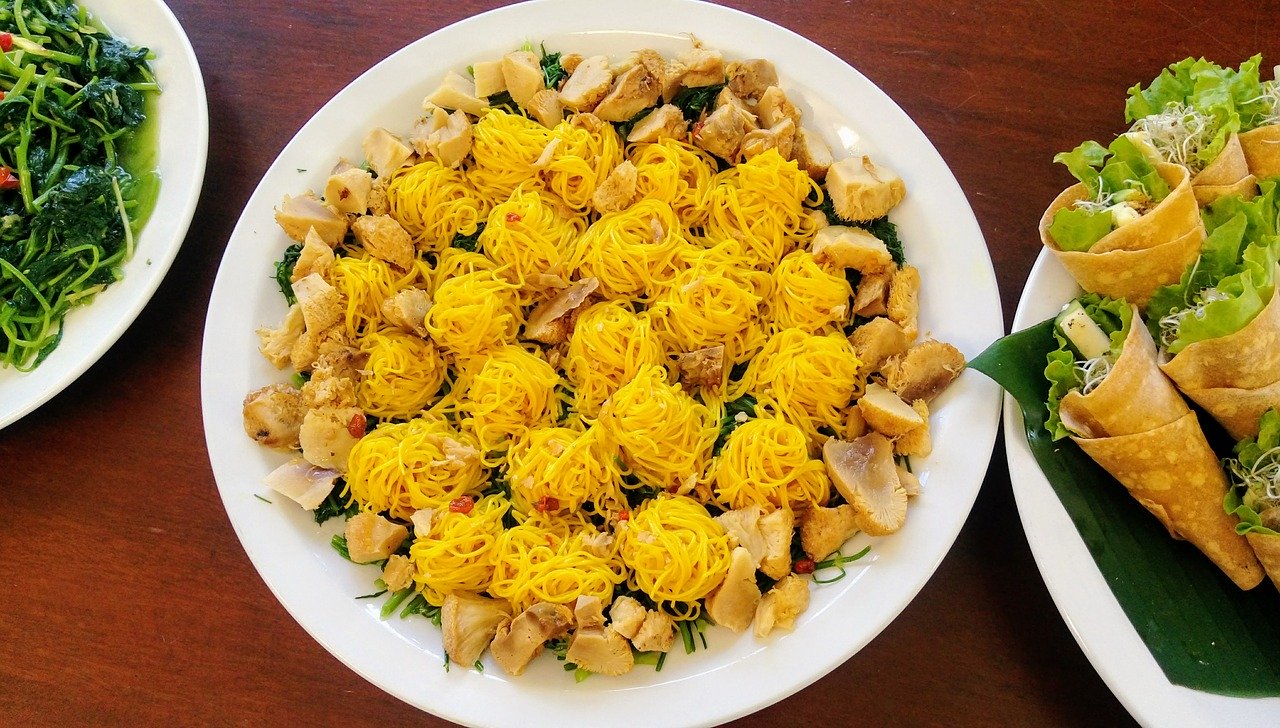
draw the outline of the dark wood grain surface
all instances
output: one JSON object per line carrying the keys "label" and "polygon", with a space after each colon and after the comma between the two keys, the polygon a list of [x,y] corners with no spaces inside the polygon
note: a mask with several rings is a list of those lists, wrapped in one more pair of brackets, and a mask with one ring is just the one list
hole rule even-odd
{"label": "dark wood grain surface", "polygon": [[[283,721],[305,725],[443,725],[364,681],[313,641],[284,611],[254,572],[223,513],[205,449],[199,397],[201,339],[207,302],[218,263],[239,212],[264,171],[290,137],[326,100],[372,64],[424,34],[502,3],[491,0],[293,0],[170,0],[196,48],[207,84],[211,133],[207,177],[191,233],[162,287],[134,325],[100,362],[60,395],[0,435],[0,725],[259,725]],[[1233,64],[1256,51],[1280,61],[1273,4],[1189,1],[1112,4],[999,1],[937,3],[920,0],[832,1],[739,0],[728,4],[792,29],[846,59],[894,98],[931,137],[967,193],[990,247],[1008,323],[1039,247],[1035,224],[1048,201],[1071,180],[1049,162],[1054,152],[1119,131],[1125,87],[1190,54]],[[1132,722],[1077,647],[1041,582],[1018,519],[1000,441],[976,505],[950,555],[906,611],[855,657],[804,691],[746,719],[739,725],[1122,725]]]}

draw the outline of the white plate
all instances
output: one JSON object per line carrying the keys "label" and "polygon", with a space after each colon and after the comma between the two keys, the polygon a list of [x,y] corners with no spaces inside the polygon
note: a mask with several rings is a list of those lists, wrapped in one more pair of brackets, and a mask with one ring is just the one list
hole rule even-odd
{"label": "white plate", "polygon": [[994,383],[975,372],[966,374],[935,403],[935,455],[918,463],[926,493],[912,505],[905,529],[875,543],[874,555],[838,583],[813,589],[812,604],[794,632],[761,642],[717,627],[707,632],[711,649],[688,656],[678,649],[659,674],[643,666],[620,678],[594,677],[577,685],[550,656],[540,659],[520,679],[510,679],[491,663],[483,675],[457,669],[445,674],[439,631],[425,620],[378,620],[376,603],[352,599],[369,591],[377,570],[346,564],[328,545],[337,524],[317,529],[309,514],[277,497],[271,506],[257,499],[262,477],[285,458],[255,445],[243,432],[240,403],[247,391],[284,378],[258,355],[253,329],[280,321],[286,307],[268,277],[287,240],[272,221],[272,209],[284,195],[323,187],[326,172],[339,156],[360,159],[360,138],[374,124],[408,131],[424,97],[448,70],[498,56],[530,39],[554,50],[621,55],[647,45],[669,55],[688,47],[687,32],[734,57],[765,57],[775,61],[788,92],[801,91],[805,115],[841,154],[866,151],[901,173],[911,191],[893,217],[924,280],[921,325],[973,357],[1002,333],[1002,321],[992,267],[979,228],[955,179],[925,136],[885,94],[835,56],[789,31],[731,9],[685,0],[658,0],[642,3],[601,3],[594,0],[549,0],[511,6],[464,21],[412,44],[364,74],[323,108],[286,147],[250,200],[231,238],[214,287],[205,335],[202,368],[203,413],[210,456],[225,507],[247,553],[275,595],[312,636],[359,674],[403,700],[451,720],[472,724],[573,725],[635,724],[708,725],[749,713],[799,690],[849,658],[884,628],[922,587],[948,550],[969,512],[988,465],[998,420],[999,398]]}
{"label": "white plate", "polygon": [[82,4],[112,32],[133,44],[152,48],[156,57],[151,64],[162,90],[158,102],[157,170],[162,181],[154,210],[139,236],[133,258],[123,266],[123,277],[87,305],[72,310],[65,320],[65,335],[57,348],[32,372],[23,373],[10,368],[0,368],[0,429],[15,421],[62,391],[101,357],[128,328],[152,296],[171,265],[185,237],[198,200],[204,176],[208,143],[208,119],[204,84],[193,49],[175,17],[161,0],[83,0]]}
{"label": "white plate", "polygon": [[[1147,726],[1274,726],[1280,713],[1280,698],[1251,699],[1220,696],[1174,685],[1169,682],[1117,602],[1061,502],[1043,474],[1028,447],[1020,409],[1012,397],[1005,396],[1004,423],[1008,465],[1019,514],[1036,562],[1054,601],[1078,643],[1111,690],[1137,720]],[[1081,293],[1073,279],[1048,251],[1042,251],[1029,277],[1013,321],[1013,331],[1020,331],[1055,315],[1064,303]]]}

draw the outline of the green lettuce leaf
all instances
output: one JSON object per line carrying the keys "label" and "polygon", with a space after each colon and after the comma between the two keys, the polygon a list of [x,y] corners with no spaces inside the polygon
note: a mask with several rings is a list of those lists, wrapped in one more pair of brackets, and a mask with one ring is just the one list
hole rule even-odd
{"label": "green lettuce leaf", "polygon": [[1115,228],[1114,219],[1108,207],[1134,196],[1145,197],[1156,203],[1168,196],[1170,189],[1154,165],[1129,137],[1121,135],[1106,148],[1093,141],[1086,141],[1071,151],[1055,154],[1054,161],[1067,167],[1071,174],[1087,188],[1089,201],[1098,204],[1063,208],[1056,213],[1048,231],[1062,250],[1086,251]]}
{"label": "green lettuce leaf", "polygon": [[1274,290],[1274,275],[1276,263],[1280,258],[1280,239],[1273,237],[1264,242],[1249,245],[1243,254],[1241,270],[1220,280],[1213,288],[1219,296],[1201,306],[1196,312],[1182,319],[1174,339],[1167,349],[1174,356],[1191,343],[1224,336],[1238,331],[1255,318],[1270,300]]}
{"label": "green lettuce leaf", "polygon": [[[1245,438],[1236,443],[1234,450],[1238,462],[1242,469],[1248,470],[1253,467],[1264,454],[1280,446],[1280,412],[1273,408],[1264,413],[1260,421],[1260,430],[1257,438]],[[1251,484],[1236,482],[1236,487],[1230,489],[1224,501],[1224,509],[1241,520],[1236,529],[1241,535],[1251,532],[1268,535],[1280,535],[1274,530],[1263,525],[1258,511],[1247,503],[1246,499],[1256,502],[1256,498],[1263,494],[1255,493],[1251,499],[1248,493]],[[1229,459],[1226,464],[1228,473],[1233,471],[1232,464]],[[1255,488],[1266,486],[1260,482],[1252,484]]]}
{"label": "green lettuce leaf", "polygon": [[1246,219],[1246,227],[1242,238],[1249,243],[1258,242],[1266,237],[1280,234],[1280,176],[1259,181],[1260,195],[1248,201],[1237,195],[1221,198],[1212,203],[1201,212],[1207,232],[1211,234],[1221,226],[1230,222],[1235,216],[1243,214]]}
{"label": "green lettuce leaf", "polygon": [[1239,271],[1241,252],[1248,224],[1248,216],[1243,212],[1238,212],[1228,220],[1217,224],[1205,241],[1199,258],[1186,269],[1178,283],[1158,288],[1148,302],[1146,312],[1147,325],[1154,339],[1158,342],[1162,341],[1162,319],[1171,314],[1193,307],[1199,294],[1204,290],[1214,286],[1225,277]]}
{"label": "green lettuce leaf", "polygon": [[1086,141],[1071,151],[1058,153],[1054,157],[1053,161],[1064,165],[1077,180],[1084,184],[1091,196],[1097,197],[1101,189],[1101,185],[1099,169],[1103,166],[1109,153],[1107,149],[1095,141]]}
{"label": "green lettuce leaf", "polygon": [[1111,232],[1114,226],[1113,217],[1109,210],[1076,209],[1068,207],[1057,211],[1049,228],[1050,235],[1062,250],[1083,252],[1088,250],[1098,241]]}
{"label": "green lettuce leaf", "polygon": [[[1068,340],[1054,326],[1053,335],[1059,347],[1048,353],[1044,374],[1050,385],[1047,399],[1048,419],[1045,426],[1054,440],[1059,440],[1071,434],[1059,417],[1059,405],[1062,397],[1082,384],[1075,365],[1080,358]],[[1088,316],[1108,335],[1111,345],[1110,355],[1114,358],[1119,358],[1132,321],[1132,309],[1125,300],[1101,297],[1097,294],[1088,294],[1077,299]]]}

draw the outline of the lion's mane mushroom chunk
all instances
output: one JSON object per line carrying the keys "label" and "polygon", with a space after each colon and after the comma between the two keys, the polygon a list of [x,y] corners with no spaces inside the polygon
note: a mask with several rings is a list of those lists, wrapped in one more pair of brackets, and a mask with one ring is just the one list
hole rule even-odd
{"label": "lion's mane mushroom chunk", "polygon": [[904,198],[906,190],[903,180],[892,170],[884,166],[875,164],[868,156],[845,158],[831,165],[827,171],[825,183],[835,211],[842,219],[857,222],[865,222],[884,216]]}
{"label": "lion's mane mushroom chunk", "polygon": [[345,532],[349,558],[356,563],[369,563],[386,559],[397,550],[408,534],[408,529],[404,526],[392,522],[380,515],[367,511],[363,511],[347,520]]}
{"label": "lion's mane mushroom chunk", "polygon": [[892,443],[880,433],[872,432],[850,442],[831,437],[823,446],[823,458],[833,484],[854,510],[855,522],[861,530],[872,536],[882,536],[896,532],[906,522],[907,494],[900,482],[894,461]]}
{"label": "lion's mane mushroom chunk", "polygon": [[573,624],[573,613],[564,605],[540,602],[528,608],[508,624],[499,628],[490,648],[495,659],[505,672],[513,676],[521,676],[533,658],[539,655],[547,641],[565,635]]}
{"label": "lion's mane mushroom chunk", "polygon": [[723,583],[706,597],[706,608],[708,616],[717,624],[724,626],[736,632],[742,632],[750,625],[761,596],[755,577],[756,568],[753,557],[746,548],[739,546],[732,553],[730,567]]}
{"label": "lion's mane mushroom chunk", "polygon": [[820,561],[838,550],[858,529],[855,519],[853,507],[846,503],[834,508],[814,506],[805,512],[800,527],[802,548],[809,557],[815,561]]}
{"label": "lion's mane mushroom chunk", "polygon": [[634,659],[630,644],[625,637],[611,627],[589,629],[579,628],[572,637],[566,653],[566,661],[576,664],[581,669],[594,673],[612,676],[622,675],[634,667]]}
{"label": "lion's mane mushroom chunk", "polygon": [[511,620],[511,608],[507,602],[474,595],[460,594],[450,594],[445,598],[441,613],[441,624],[443,635],[443,644],[451,662],[469,668],[473,666],[493,640],[499,630]]}
{"label": "lion's mane mushroom chunk", "polygon": [[609,611],[611,626],[617,631],[629,639],[634,638],[644,623],[647,610],[639,601],[629,596],[620,596],[614,600]]}
{"label": "lion's mane mushroom chunk", "polygon": [[776,628],[789,630],[794,628],[795,619],[808,608],[810,598],[808,581],[793,574],[783,578],[762,598],[756,612],[754,633],[757,638],[765,638]]}
{"label": "lion's mane mushroom chunk", "polygon": [[966,366],[965,357],[957,348],[948,343],[929,339],[905,351],[905,355],[890,359],[883,370],[888,387],[906,401],[913,402],[918,399],[928,402],[938,395],[962,373]]}
{"label": "lion's mane mushroom chunk", "polygon": [[250,392],[243,401],[242,410],[245,432],[261,445],[279,449],[294,449],[299,447],[299,431],[306,410],[302,403],[300,391],[286,383],[276,383]]}
{"label": "lion's mane mushroom chunk", "polygon": [[575,312],[584,304],[599,285],[598,279],[592,277],[579,280],[557,293],[555,297],[536,306],[529,316],[524,335],[528,339],[554,345],[566,341],[571,331]]}
{"label": "lion's mane mushroom chunk", "polygon": [[882,385],[873,382],[867,385],[865,393],[858,401],[858,407],[866,422],[872,429],[890,438],[901,436],[927,423],[919,412],[897,395]]}

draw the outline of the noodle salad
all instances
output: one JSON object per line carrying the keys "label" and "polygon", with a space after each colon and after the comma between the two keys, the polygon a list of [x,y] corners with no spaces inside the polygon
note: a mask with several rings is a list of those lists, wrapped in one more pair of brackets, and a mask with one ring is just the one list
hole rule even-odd
{"label": "noodle salad", "polygon": [[660,667],[677,644],[692,653],[710,623],[763,638],[794,627],[815,585],[833,581],[870,548],[846,556],[840,551],[853,535],[888,536],[903,527],[909,500],[921,492],[908,457],[930,453],[929,402],[960,374],[966,361],[952,345],[918,337],[920,273],[907,262],[889,213],[907,193],[901,177],[866,156],[836,159],[766,59],[730,60],[695,41],[675,59],[644,48],[623,59],[523,48],[450,74],[424,101],[422,117],[406,130],[372,129],[362,143],[363,161],[338,160],[323,190],[283,198],[275,218],[291,241],[274,271],[289,310],[281,322],[257,330],[263,357],[294,376],[250,392],[243,401],[244,429],[258,443],[293,455],[264,482],[316,516],[346,520],[333,548],[354,563],[376,565],[383,617],[424,615],[441,627],[447,663],[482,670],[485,652],[507,674],[519,675],[547,648],[577,675],[622,675],[639,663]]}

